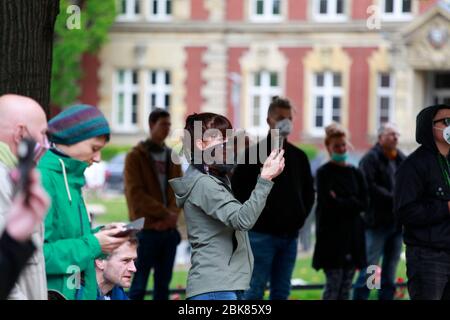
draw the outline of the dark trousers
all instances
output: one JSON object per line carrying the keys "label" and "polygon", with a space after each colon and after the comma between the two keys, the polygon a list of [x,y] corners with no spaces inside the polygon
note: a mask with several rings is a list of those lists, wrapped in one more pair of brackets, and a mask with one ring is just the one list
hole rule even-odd
{"label": "dark trousers", "polygon": [[355,268],[343,268],[341,269],[325,269],[326,281],[325,289],[323,295],[323,300],[349,300],[352,287],[353,280],[355,273]]}
{"label": "dark trousers", "polygon": [[175,229],[165,231],[143,230],[137,236],[139,241],[139,245],[137,251],[138,255],[136,263],[136,273],[133,279],[129,294],[130,299],[135,300],[143,300],[147,286],[150,271],[154,269],[154,287],[153,300],[169,300],[169,286],[171,281],[177,246],[180,242],[181,238],[179,232]]}
{"label": "dark trousers", "polygon": [[270,300],[287,300],[290,293],[292,275],[296,261],[297,249],[297,237],[280,237],[268,234],[250,231],[249,236],[251,246],[254,257],[254,267],[250,284],[250,288],[244,294],[244,300],[263,300],[264,293],[268,280],[270,283]]}
{"label": "dark trousers", "polygon": [[[396,288],[396,277],[397,267],[399,262],[402,249],[402,232],[393,225],[388,227],[380,227],[373,229],[367,229],[365,233],[366,244],[367,262],[368,266],[379,265],[382,257],[381,270],[381,287],[378,293],[378,300],[393,300]],[[367,269],[362,269],[360,272],[355,284],[355,288],[353,292],[353,300],[367,300],[370,293],[367,283],[369,276]]]}
{"label": "dark trousers", "polygon": [[419,247],[415,247],[407,246],[406,251],[406,260],[408,283],[408,289],[411,300],[450,300],[450,252],[448,251]]}

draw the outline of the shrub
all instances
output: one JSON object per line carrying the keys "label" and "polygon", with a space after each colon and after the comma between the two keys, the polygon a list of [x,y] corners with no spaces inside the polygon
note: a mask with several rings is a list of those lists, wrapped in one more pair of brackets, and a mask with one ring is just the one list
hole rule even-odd
{"label": "shrub", "polygon": [[319,150],[317,146],[311,144],[307,144],[297,143],[296,145],[305,152],[309,160],[315,159],[320,150]]}
{"label": "shrub", "polygon": [[132,148],[134,146],[128,145],[116,145],[112,144],[104,147],[101,152],[103,162],[104,161],[108,161],[118,154],[125,152],[129,152]]}

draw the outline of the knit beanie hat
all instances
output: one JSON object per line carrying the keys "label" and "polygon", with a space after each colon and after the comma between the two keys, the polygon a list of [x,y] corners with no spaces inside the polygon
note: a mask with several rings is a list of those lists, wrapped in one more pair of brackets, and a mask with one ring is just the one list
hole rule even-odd
{"label": "knit beanie hat", "polygon": [[110,129],[107,120],[99,109],[93,106],[80,104],[69,107],[50,120],[48,124],[48,135],[51,142],[64,145],[71,145],[95,137],[106,135],[107,141],[110,139]]}

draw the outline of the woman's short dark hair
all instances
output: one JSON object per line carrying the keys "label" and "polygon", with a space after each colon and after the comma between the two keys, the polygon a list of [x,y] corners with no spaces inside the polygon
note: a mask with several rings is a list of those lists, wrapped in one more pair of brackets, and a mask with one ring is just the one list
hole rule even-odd
{"label": "woman's short dark hair", "polygon": [[[189,136],[185,136],[183,140],[183,149],[188,161],[193,159],[194,151],[196,147],[195,144],[195,138],[202,138],[207,130],[212,129],[219,130],[225,140],[227,135],[226,131],[233,128],[231,122],[224,116],[218,114],[212,113],[206,113],[195,113],[188,116],[186,120],[186,124],[184,129],[189,133]],[[194,137],[194,126],[196,122],[201,122],[201,137]]]}

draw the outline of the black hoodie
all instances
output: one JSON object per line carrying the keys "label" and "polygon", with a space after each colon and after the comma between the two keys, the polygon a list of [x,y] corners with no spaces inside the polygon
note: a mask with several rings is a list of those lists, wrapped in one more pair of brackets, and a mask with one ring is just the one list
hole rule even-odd
{"label": "black hoodie", "polygon": [[[285,169],[279,176],[273,179],[274,185],[267,199],[265,208],[252,230],[257,232],[269,234],[277,236],[296,237],[300,229],[303,225],[313,206],[315,195],[313,181],[309,161],[305,153],[301,150],[285,140],[283,147],[285,151]],[[263,164],[260,160],[258,164],[241,164],[237,166],[231,179],[232,187],[235,197],[242,203],[248,200],[255,186]],[[259,155],[259,149],[264,146],[268,147],[265,153],[266,158],[272,149],[269,142],[272,141],[270,133],[265,141],[251,147],[252,148],[257,148]],[[249,149],[246,149],[246,160],[248,156]]]}
{"label": "black hoodie", "polygon": [[[450,108],[448,105],[436,105],[423,109],[418,115],[416,121],[416,141],[421,145],[405,160],[397,171],[394,195],[394,207],[396,216],[404,228],[404,240],[407,246],[416,246],[447,250],[450,250],[450,212],[448,206],[450,199],[450,188],[446,181],[443,170],[449,169],[445,158],[440,155],[433,136],[433,119],[439,109]],[[441,167],[439,158],[443,164]]]}

